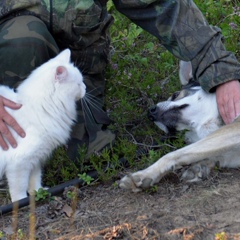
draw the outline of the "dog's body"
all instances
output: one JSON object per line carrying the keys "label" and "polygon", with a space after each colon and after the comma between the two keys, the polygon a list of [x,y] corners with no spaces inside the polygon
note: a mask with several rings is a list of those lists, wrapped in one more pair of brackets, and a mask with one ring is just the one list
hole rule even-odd
{"label": "dog's body", "polygon": [[120,182],[120,188],[130,189],[135,192],[139,191],[142,189],[147,188],[158,182],[164,175],[175,168],[179,168],[185,165],[192,165],[182,174],[182,179],[191,182],[200,180],[208,176],[211,170],[217,163],[219,167],[224,167],[233,168],[240,167],[240,151],[239,147],[240,141],[240,116],[230,125],[224,125],[218,111],[215,94],[209,94],[203,91],[200,86],[192,86],[188,83],[191,77],[191,65],[185,62],[181,62],[180,67],[180,80],[185,87],[181,91],[176,93],[166,101],[158,103],[155,107],[151,108],[149,112],[150,119],[155,122],[158,127],[167,133],[175,130],[179,131],[184,130],[188,130],[186,133],[186,140],[190,145],[167,154],[161,158],[156,163],[145,169],[124,177]]}

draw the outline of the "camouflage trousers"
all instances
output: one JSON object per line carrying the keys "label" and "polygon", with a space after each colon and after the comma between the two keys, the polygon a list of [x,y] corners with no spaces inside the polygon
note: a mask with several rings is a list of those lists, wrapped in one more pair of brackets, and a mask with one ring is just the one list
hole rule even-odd
{"label": "camouflage trousers", "polygon": [[115,135],[106,130],[103,132],[102,127],[110,123],[110,120],[103,110],[103,97],[105,85],[105,79],[104,75],[106,66],[108,61],[108,57],[109,41],[107,37],[100,39],[87,48],[81,49],[71,49],[68,44],[58,40],[51,34],[46,26],[41,20],[33,16],[27,15],[12,18],[5,21],[0,24],[0,78],[0,83],[14,88],[29,75],[30,72],[40,65],[56,55],[65,48],[70,48],[72,53],[72,61],[80,69],[83,74],[85,83],[87,87],[87,97],[88,101],[84,101],[84,109],[82,109],[82,105],[79,101],[77,105],[78,115],[78,119],[72,131],[72,137],[69,143],[69,152],[70,158],[74,157],[71,152],[75,149],[77,144],[87,144],[89,154],[94,151],[98,151],[106,145],[114,140]]}

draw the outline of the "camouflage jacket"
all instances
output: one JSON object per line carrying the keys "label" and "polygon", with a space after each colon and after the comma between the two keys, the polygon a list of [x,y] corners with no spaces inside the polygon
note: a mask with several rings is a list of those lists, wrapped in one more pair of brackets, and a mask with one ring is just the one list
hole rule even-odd
{"label": "camouflage jacket", "polygon": [[[201,85],[206,91],[212,91],[218,84],[235,79],[240,79],[240,65],[233,53],[226,51],[222,41],[222,35],[220,29],[210,26],[192,0],[113,0],[117,9],[138,25],[159,39],[162,44],[173,54],[178,58],[192,62],[193,68],[193,76]],[[2,0],[0,4],[0,22],[5,20],[6,18],[25,14],[32,14],[43,20],[47,25],[52,33],[59,35],[73,48],[89,46],[107,32],[108,27],[112,21],[111,15],[107,13],[106,6],[107,0],[6,0]]]}

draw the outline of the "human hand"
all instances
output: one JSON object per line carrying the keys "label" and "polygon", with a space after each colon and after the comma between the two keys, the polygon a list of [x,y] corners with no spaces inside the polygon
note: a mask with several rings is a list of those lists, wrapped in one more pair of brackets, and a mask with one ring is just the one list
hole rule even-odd
{"label": "human hand", "polygon": [[5,107],[9,107],[9,108],[17,110],[17,109],[21,108],[22,105],[14,102],[1,96],[0,97],[0,146],[1,146],[3,150],[8,150],[9,147],[7,142],[9,142],[12,147],[15,148],[17,147],[17,143],[10,131],[9,128],[10,127],[14,129],[21,137],[25,137],[25,133],[24,131],[17,122],[5,109]]}
{"label": "human hand", "polygon": [[240,113],[240,84],[238,80],[233,80],[222,84],[217,87],[216,91],[216,95],[218,107],[218,109],[222,118],[225,123],[226,124],[230,124]]}

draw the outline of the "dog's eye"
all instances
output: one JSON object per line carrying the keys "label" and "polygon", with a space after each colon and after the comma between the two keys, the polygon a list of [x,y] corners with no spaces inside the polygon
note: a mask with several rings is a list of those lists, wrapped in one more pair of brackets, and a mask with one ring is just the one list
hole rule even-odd
{"label": "dog's eye", "polygon": [[174,93],[171,97],[171,101],[173,101],[179,96],[180,92],[181,91],[178,91]]}

